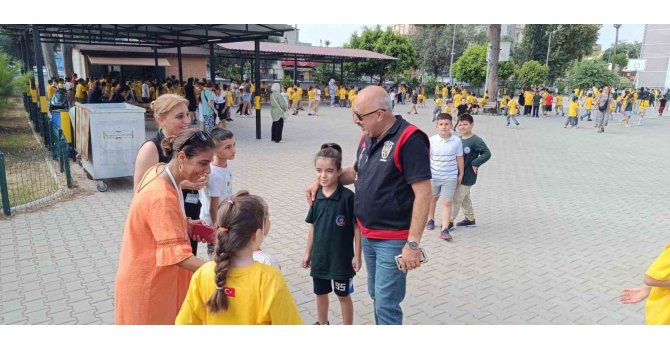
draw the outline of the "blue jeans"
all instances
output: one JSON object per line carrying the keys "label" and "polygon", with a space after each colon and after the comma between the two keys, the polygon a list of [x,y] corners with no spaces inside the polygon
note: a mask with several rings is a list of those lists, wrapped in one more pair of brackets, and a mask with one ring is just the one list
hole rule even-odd
{"label": "blue jeans", "polygon": [[401,254],[407,240],[389,240],[369,239],[362,236],[362,245],[366,266],[368,273],[368,291],[374,303],[374,312],[376,325],[398,325],[402,324],[402,311],[400,305],[405,296],[406,288],[406,274],[399,270],[395,261],[395,256]]}

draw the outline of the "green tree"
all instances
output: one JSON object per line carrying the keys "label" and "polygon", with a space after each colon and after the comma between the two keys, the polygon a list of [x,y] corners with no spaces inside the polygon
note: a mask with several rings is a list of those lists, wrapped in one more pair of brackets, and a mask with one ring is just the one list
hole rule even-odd
{"label": "green tree", "polygon": [[351,48],[362,49],[380,53],[397,58],[397,60],[391,61],[375,61],[363,62],[358,65],[358,72],[370,76],[379,75],[381,81],[383,82],[387,74],[403,72],[409,69],[416,68],[418,64],[416,53],[408,38],[395,32],[389,27],[383,29],[378,25],[373,28],[365,27],[359,36],[356,32],[350,37],[349,43],[344,45],[345,48]]}
{"label": "green tree", "polygon": [[512,60],[507,60],[509,61],[500,61],[498,67],[498,74],[501,81],[502,82],[506,81],[514,76],[517,72],[519,68],[517,64]]}
{"label": "green tree", "polygon": [[563,76],[574,60],[579,60],[592,53],[593,47],[597,40],[600,24],[536,24],[525,26],[523,40],[518,49],[514,51],[513,58],[521,64],[532,59],[541,62],[545,62],[547,58],[547,50],[549,43],[549,34],[551,33],[551,44],[548,64],[549,68],[548,79],[552,81],[559,77]]}
{"label": "green tree", "polygon": [[454,45],[454,60],[457,60],[470,45],[479,45],[487,41],[486,32],[476,25],[466,24],[451,25],[441,24],[425,24],[421,25],[417,25],[417,33],[409,38],[411,43],[417,53],[419,66],[428,72],[437,76],[441,73],[448,74],[451,59],[452,41]]}
{"label": "green tree", "polygon": [[17,96],[25,87],[29,79],[29,74],[21,75],[21,64],[12,58],[9,54],[2,52],[0,55],[0,113],[2,113],[6,110],[8,102],[8,98]]}
{"label": "green tree", "polygon": [[[623,53],[625,54],[627,58],[631,59],[632,58],[639,58],[641,50],[642,43],[638,42],[631,43],[623,41],[625,42],[617,42],[616,54]],[[614,55],[614,42],[610,47],[603,52],[602,60],[610,60],[611,55]]]}
{"label": "green tree", "polygon": [[629,60],[625,53],[616,53],[618,54],[612,56],[611,59],[611,63],[617,66],[617,67],[616,71],[619,72],[625,67],[628,65]]}
{"label": "green tree", "polygon": [[548,73],[548,67],[544,65],[537,61],[532,60],[524,63],[519,70],[518,74],[519,82],[524,85],[537,85],[542,83],[546,81]]}
{"label": "green tree", "polygon": [[474,87],[480,86],[485,82],[487,65],[486,60],[486,53],[487,49],[486,44],[475,46],[473,46],[467,49],[459,59],[454,64],[454,75],[458,80],[466,82]]}
{"label": "green tree", "polygon": [[568,84],[573,87],[578,87],[582,89],[590,88],[596,86],[612,85],[619,82],[619,77],[613,72],[609,70],[606,62],[601,60],[585,60],[587,61],[578,62],[569,70],[567,78]]}

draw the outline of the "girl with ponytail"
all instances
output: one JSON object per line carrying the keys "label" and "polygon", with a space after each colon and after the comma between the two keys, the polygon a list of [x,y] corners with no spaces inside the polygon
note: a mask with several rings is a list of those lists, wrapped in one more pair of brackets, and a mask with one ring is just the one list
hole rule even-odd
{"label": "girl with ponytail", "polygon": [[296,305],[281,272],[274,267],[253,261],[253,254],[260,246],[270,229],[270,220],[267,204],[261,197],[250,194],[246,191],[240,191],[232,198],[222,202],[217,211],[217,238],[214,261],[206,263],[193,274],[186,297],[176,320],[175,324],[225,324],[246,325],[269,324],[303,324]]}

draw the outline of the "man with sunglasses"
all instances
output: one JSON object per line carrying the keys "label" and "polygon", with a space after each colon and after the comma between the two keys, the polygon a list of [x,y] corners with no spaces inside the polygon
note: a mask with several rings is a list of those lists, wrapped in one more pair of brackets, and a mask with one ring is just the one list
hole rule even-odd
{"label": "man with sunglasses", "polygon": [[[420,253],[419,245],[427,218],[432,194],[430,181],[431,175],[429,153],[429,140],[426,134],[399,116],[392,115],[390,97],[382,87],[370,86],[359,91],[353,110],[353,121],[363,132],[358,148],[356,161],[353,167],[343,169],[340,181],[345,185],[355,183],[354,213],[363,236],[362,243],[368,274],[368,291],[374,302],[375,320],[377,324],[402,324],[402,312],[400,305],[405,296],[406,286],[406,272],[419,267]],[[311,203],[318,188],[318,181],[307,190],[307,199]],[[400,270],[396,265],[395,258],[398,254],[402,256],[399,262]]]}

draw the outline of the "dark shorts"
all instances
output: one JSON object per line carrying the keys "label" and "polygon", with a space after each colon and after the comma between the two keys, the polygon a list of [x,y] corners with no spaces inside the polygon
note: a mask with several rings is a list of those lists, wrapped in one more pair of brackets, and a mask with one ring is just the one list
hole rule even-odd
{"label": "dark shorts", "polygon": [[545,111],[552,111],[552,105],[545,105]]}
{"label": "dark shorts", "polygon": [[353,279],[343,280],[329,280],[313,277],[314,293],[317,295],[321,295],[328,294],[334,290],[337,296],[344,297],[349,295],[354,292]]}
{"label": "dark shorts", "polygon": [[195,112],[197,108],[197,102],[193,101],[189,101],[188,111],[191,112]]}

